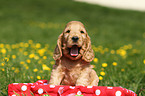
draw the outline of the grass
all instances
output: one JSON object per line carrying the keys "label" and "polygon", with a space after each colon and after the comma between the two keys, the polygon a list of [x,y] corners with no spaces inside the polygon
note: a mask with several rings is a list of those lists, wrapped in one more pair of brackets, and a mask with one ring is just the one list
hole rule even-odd
{"label": "grass", "polygon": [[[0,77],[0,96],[7,96],[7,88],[8,84],[16,82],[20,83],[23,82],[34,82],[40,79],[45,79],[49,80],[52,67],[54,63],[52,56],[56,41],[59,35],[63,30],[67,22],[74,20],[78,20],[84,23],[91,39],[96,58],[90,63],[95,66],[95,70],[100,78],[99,86],[121,86],[134,91],[137,93],[145,87],[145,50],[144,52],[145,44],[145,12],[139,12],[127,10],[120,10],[102,7],[97,5],[92,5],[84,3],[75,2],[71,0],[20,0],[1,0],[0,3]],[[145,95],[145,91],[142,91],[139,96]],[[106,67],[101,66],[105,63],[108,66]]]}

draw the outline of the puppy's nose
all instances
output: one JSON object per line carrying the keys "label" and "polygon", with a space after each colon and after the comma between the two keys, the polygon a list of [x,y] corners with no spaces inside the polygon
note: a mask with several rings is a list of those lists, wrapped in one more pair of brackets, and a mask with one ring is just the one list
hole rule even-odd
{"label": "puppy's nose", "polygon": [[77,42],[79,38],[77,37],[79,36],[73,36],[72,38],[73,42]]}

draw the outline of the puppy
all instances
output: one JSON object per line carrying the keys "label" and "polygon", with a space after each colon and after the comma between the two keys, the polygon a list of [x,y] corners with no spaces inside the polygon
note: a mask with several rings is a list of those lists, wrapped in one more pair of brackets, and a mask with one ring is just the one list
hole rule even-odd
{"label": "puppy", "polygon": [[99,81],[98,77],[96,73],[91,67],[90,62],[94,59],[94,55],[93,51],[91,47],[91,43],[90,38],[88,35],[84,26],[81,22],[77,21],[70,21],[66,26],[64,30],[60,35],[58,38],[57,43],[57,45],[54,52],[54,56],[53,57],[56,62],[51,74],[51,78],[50,79],[49,84],[54,85],[58,85],[63,84],[61,85],[79,86],[77,85],[84,86],[97,86]]}

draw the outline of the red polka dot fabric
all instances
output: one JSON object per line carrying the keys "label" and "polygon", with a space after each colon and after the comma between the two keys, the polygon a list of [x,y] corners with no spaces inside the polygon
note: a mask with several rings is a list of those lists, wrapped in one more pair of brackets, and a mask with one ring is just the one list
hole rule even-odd
{"label": "red polka dot fabric", "polygon": [[50,85],[46,83],[49,81],[45,80],[40,80],[35,83],[15,83],[9,84],[8,89],[8,96],[137,96],[133,91],[120,87],[114,87],[98,86],[65,86],[59,85],[61,86]]}

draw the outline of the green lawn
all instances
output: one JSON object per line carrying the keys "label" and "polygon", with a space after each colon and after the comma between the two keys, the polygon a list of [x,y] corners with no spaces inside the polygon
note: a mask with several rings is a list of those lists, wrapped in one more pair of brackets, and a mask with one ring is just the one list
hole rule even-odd
{"label": "green lawn", "polygon": [[[81,21],[85,25],[89,35],[91,39],[96,58],[91,63],[96,71],[100,79],[99,86],[121,86],[128,89],[135,91],[137,94],[143,87],[145,90],[145,12],[140,12],[125,10],[120,10],[102,7],[97,5],[92,5],[84,3],[75,2],[71,0],[0,0],[0,77],[0,96],[7,96],[7,88],[8,84],[16,82],[20,83],[23,82],[35,82],[39,79],[45,79],[49,80],[52,67],[55,61],[53,60],[52,56],[54,48],[56,45],[56,41],[59,35],[63,30],[65,26],[69,21],[76,20]],[[145,95],[145,91],[142,91],[139,96]]]}

